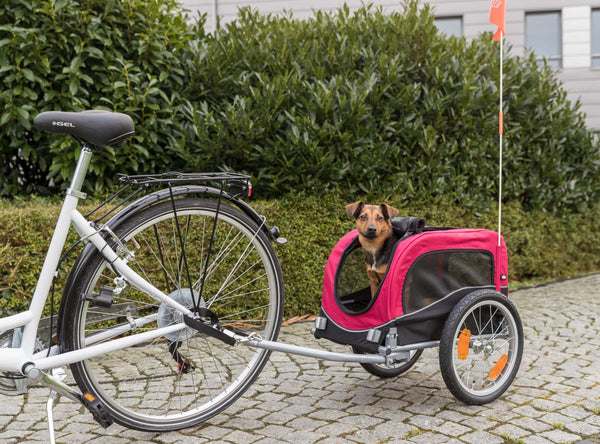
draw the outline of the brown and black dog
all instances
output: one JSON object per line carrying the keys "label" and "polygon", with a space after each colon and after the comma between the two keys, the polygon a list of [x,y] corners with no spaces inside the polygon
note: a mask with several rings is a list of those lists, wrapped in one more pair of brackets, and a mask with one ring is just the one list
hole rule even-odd
{"label": "brown and black dog", "polygon": [[398,238],[394,234],[392,228],[391,219],[398,214],[398,210],[386,204],[376,205],[367,205],[363,202],[359,201],[345,207],[348,214],[356,219],[356,225],[359,235],[359,241],[366,254],[366,267],[370,282],[371,296],[373,297],[377,289],[387,270],[393,248]]}

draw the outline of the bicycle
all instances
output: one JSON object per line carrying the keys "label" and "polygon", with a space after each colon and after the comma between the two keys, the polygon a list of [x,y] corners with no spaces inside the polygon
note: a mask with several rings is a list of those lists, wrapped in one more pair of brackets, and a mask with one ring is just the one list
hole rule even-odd
{"label": "bicycle", "polygon": [[[76,204],[87,196],[81,191],[92,155],[106,146],[121,147],[135,130],[130,116],[106,111],[60,112],[43,112],[34,119],[35,129],[70,135],[83,144],[28,311],[0,319],[0,393],[25,392],[28,381],[39,381],[51,389],[48,405],[48,417],[53,441],[52,400],[57,392],[85,405],[104,428],[115,422],[134,429],[160,431],[181,429],[202,422],[227,407],[249,387],[267,361],[271,351],[244,347],[223,347],[223,343],[234,344],[253,332],[275,341],[279,332],[284,302],[282,273],[272,242],[284,243],[276,227],[268,228],[265,219],[239,197],[252,191],[248,176],[228,173],[135,175],[119,177],[125,187],[84,218]],[[71,224],[86,244],[68,275],[57,317],[55,343],[45,346],[36,334]],[[62,382],[61,378],[46,371],[69,365],[80,392]],[[96,220],[85,219],[118,201],[116,205]],[[152,192],[139,198],[144,189]],[[126,198],[124,190],[132,191]]]}

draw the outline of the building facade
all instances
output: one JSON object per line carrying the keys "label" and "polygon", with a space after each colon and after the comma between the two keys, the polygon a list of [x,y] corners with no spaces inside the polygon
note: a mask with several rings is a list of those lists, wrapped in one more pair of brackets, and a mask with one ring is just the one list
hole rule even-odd
{"label": "building facade", "polygon": [[[571,100],[580,100],[588,127],[595,132],[600,133],[600,0],[507,0],[506,23],[506,41],[512,45],[511,55],[522,55],[530,49],[539,57],[545,57],[556,70]],[[310,17],[314,10],[333,11],[345,4],[353,11],[365,4],[362,0],[286,0],[282,1],[262,0],[247,1],[235,0],[181,0],[184,7],[207,15],[207,28],[215,29],[217,16],[224,23],[234,20],[240,6],[249,6],[263,13],[293,12],[294,17],[301,19]],[[473,38],[485,31],[495,31],[495,26],[489,23],[490,0],[429,0],[429,4],[433,7],[437,26],[442,32]],[[401,0],[370,0],[374,7],[380,7],[389,11],[401,9]]]}

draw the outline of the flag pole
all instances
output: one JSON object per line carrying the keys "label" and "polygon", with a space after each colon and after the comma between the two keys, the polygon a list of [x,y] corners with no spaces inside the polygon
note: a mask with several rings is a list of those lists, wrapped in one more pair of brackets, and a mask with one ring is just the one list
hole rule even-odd
{"label": "flag pole", "polygon": [[500,67],[499,108],[499,179],[498,202],[498,246],[501,246],[501,234],[502,212],[502,185],[503,157],[503,36],[504,32],[500,31]]}
{"label": "flag pole", "polygon": [[505,33],[506,0],[491,0],[491,4],[489,21],[498,27],[496,32],[493,37],[494,41],[500,40],[500,58],[499,113],[499,178],[498,201],[498,247],[501,247],[501,233],[502,211],[502,181],[503,159],[503,40]]}

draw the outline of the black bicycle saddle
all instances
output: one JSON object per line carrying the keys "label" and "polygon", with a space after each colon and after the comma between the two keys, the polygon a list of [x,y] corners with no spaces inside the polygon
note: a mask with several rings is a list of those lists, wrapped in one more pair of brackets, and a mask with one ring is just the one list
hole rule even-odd
{"label": "black bicycle saddle", "polygon": [[107,146],[118,148],[122,147],[127,139],[134,133],[134,124],[132,119],[127,115],[119,113],[101,110],[87,110],[89,111],[73,112],[51,111],[39,113],[34,120],[34,128],[39,130],[70,135],[79,140],[96,148]]}

